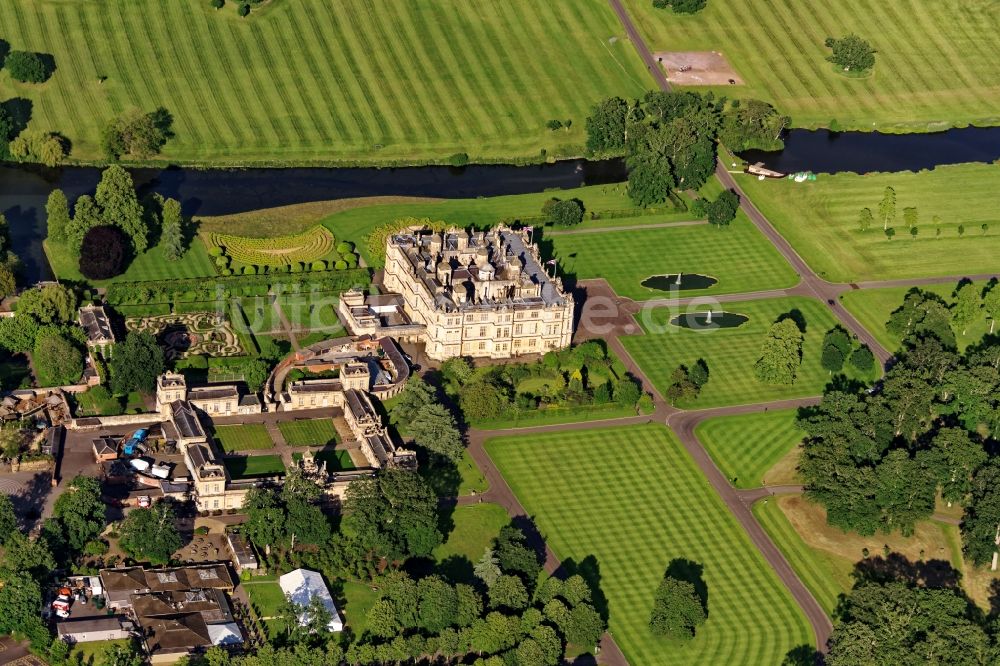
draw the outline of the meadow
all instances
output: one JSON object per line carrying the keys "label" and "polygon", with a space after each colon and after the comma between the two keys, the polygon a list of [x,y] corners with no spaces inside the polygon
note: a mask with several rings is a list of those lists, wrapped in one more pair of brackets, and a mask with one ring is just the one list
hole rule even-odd
{"label": "meadow", "polygon": [[[945,4],[914,0],[846,0],[836,3],[804,3],[793,0],[714,0],[700,13],[686,17],[652,7],[650,0],[626,0],[625,4],[652,50],[691,51],[722,51],[747,85],[717,90],[725,95],[766,99],[791,116],[796,127],[838,126],[842,129],[893,131],[928,131],[969,124],[994,125],[999,123],[1000,88],[997,84],[992,56],[1000,46],[1000,20],[992,2],[979,1]],[[827,36],[842,37],[853,32],[870,41],[877,52],[875,69],[865,77],[847,77],[826,60],[830,52],[823,44]]]}
{"label": "meadow", "polygon": [[904,537],[898,532],[867,537],[845,532],[826,523],[826,514],[822,506],[808,501],[799,495],[783,495],[757,502],[753,507],[753,514],[783,553],[802,581],[828,613],[833,613],[840,595],[849,592],[854,582],[852,575],[854,564],[866,557],[883,557],[886,550],[900,554],[912,562],[923,560],[943,560],[965,574],[963,578],[966,591],[980,604],[986,601],[991,577],[964,564],[957,526],[931,520],[918,523],[912,536]]}
{"label": "meadow", "polygon": [[728,480],[737,488],[754,488],[767,485],[791,484],[796,482],[797,448],[805,434],[796,424],[797,410],[791,409],[715,418],[704,421],[696,427],[695,434]]}
{"label": "meadow", "polygon": [[[730,226],[722,229],[706,224],[669,228],[563,235],[553,237],[554,255],[558,260],[560,273],[574,275],[576,279],[605,277],[617,294],[637,300],[670,298],[776,289],[794,286],[798,279],[794,271],[761,233],[740,213]],[[719,282],[707,289],[686,289],[679,291],[665,291],[642,286],[642,281],[652,276],[678,273],[697,273],[715,278]]]}
{"label": "meadow", "polygon": [[[631,664],[778,664],[788,650],[815,640],[804,616],[671,432],[660,425],[601,429],[493,439],[486,449],[559,558],[579,562],[593,555],[597,561],[600,588],[609,600],[610,630]],[[669,563],[679,557],[701,565],[708,592],[708,619],[691,642],[681,643],[653,638],[647,626],[653,595]]]}
{"label": "meadow", "polygon": [[214,428],[213,437],[226,453],[273,448],[274,444],[265,427],[260,424],[247,424],[245,425],[221,425]]}
{"label": "meadow", "polygon": [[[826,306],[815,299],[792,297],[724,304],[726,312],[745,314],[750,320],[738,328],[697,331],[667,324],[671,317],[687,311],[658,307],[639,314],[640,323],[646,331],[645,335],[623,336],[620,340],[661,394],[669,387],[671,374],[680,363],[691,366],[701,358],[707,362],[711,377],[695,401],[682,407],[703,408],[765,402],[820,394],[831,376],[821,365],[821,347],[823,335],[837,323]],[[768,330],[779,317],[798,310],[806,324],[801,363],[796,382],[791,385],[772,385],[759,382],[754,376],[753,367],[758,358]]]}
{"label": "meadow", "polygon": [[[996,256],[1000,248],[1000,215],[995,208],[996,193],[1000,187],[1000,172],[995,165],[969,164],[939,167],[930,171],[858,175],[854,174],[820,175],[816,181],[799,183],[788,180],[759,181],[745,176],[738,182],[752,200],[818,275],[833,282],[849,282],[989,273],[997,270]],[[867,206],[877,218],[879,204],[888,185],[896,190],[895,238],[887,241],[880,219],[867,231],[861,231],[858,220],[861,209]],[[916,207],[918,236],[912,237],[902,216],[905,207]]]}
{"label": "meadow", "polygon": [[[900,347],[901,339],[888,332],[885,325],[893,311],[900,307],[910,287],[890,287],[886,288],[855,290],[846,292],[839,297],[842,304],[887,349],[894,351]],[[980,341],[990,328],[990,323],[985,313],[966,329],[964,334],[952,325],[960,351]],[[921,290],[939,295],[948,303],[953,303],[956,283],[950,283],[920,286]],[[984,282],[976,282],[977,286],[985,286]]]}
{"label": "meadow", "polygon": [[[345,0],[335,3],[274,2],[241,20],[232,1],[217,12],[204,0],[140,3],[129,0],[65,2],[22,0],[0,3],[0,26],[12,49],[29,49],[51,54],[57,67],[49,82],[36,86],[17,83],[0,73],[0,100],[23,96],[32,102],[32,129],[62,132],[72,143],[74,160],[100,160],[100,128],[127,108],[150,111],[163,106],[173,117],[173,133],[161,156],[165,161],[200,164],[410,162],[445,159],[463,151],[478,160],[538,157],[543,148],[552,156],[582,154],[585,118],[592,104],[610,95],[636,97],[653,84],[606,1],[556,2],[529,0],[474,5],[458,0]],[[551,131],[545,125],[550,119],[573,120],[571,128]]]}

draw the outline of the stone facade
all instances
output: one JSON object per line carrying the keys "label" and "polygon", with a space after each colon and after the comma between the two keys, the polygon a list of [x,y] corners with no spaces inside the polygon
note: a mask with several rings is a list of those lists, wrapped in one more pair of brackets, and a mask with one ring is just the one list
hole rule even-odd
{"label": "stone facade", "polygon": [[[526,354],[536,354],[567,347],[572,339],[574,303],[571,295],[565,292],[560,278],[550,277],[528,232],[500,225],[487,232],[471,233],[453,228],[443,233],[413,232],[394,235],[387,242],[384,288],[399,297],[405,324],[418,323],[424,327],[423,339],[428,357],[438,360],[459,356],[504,359]],[[347,321],[371,321],[355,307]],[[372,311],[372,316],[384,319],[384,313]]]}
{"label": "stone facade", "polygon": [[237,384],[220,384],[188,388],[184,376],[178,373],[168,372],[158,378],[157,389],[157,406],[161,412],[174,401],[186,401],[202,412],[211,416],[227,416],[243,414],[260,414],[264,408],[257,394],[243,393]]}

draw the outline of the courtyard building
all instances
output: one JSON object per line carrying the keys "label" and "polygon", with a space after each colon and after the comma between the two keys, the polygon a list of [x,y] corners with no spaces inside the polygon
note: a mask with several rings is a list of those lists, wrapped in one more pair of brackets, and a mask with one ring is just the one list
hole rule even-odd
{"label": "courtyard building", "polygon": [[[486,232],[470,232],[453,228],[441,233],[417,230],[393,235],[387,241],[383,286],[389,293],[376,298],[357,291],[341,295],[340,315],[355,334],[390,334],[425,342],[427,356],[438,361],[458,356],[478,358],[506,359],[527,354],[539,354],[569,346],[573,331],[574,302],[559,278],[550,276],[535,244],[531,243],[530,232],[500,225]],[[412,332],[414,323],[424,327],[418,335]]]}

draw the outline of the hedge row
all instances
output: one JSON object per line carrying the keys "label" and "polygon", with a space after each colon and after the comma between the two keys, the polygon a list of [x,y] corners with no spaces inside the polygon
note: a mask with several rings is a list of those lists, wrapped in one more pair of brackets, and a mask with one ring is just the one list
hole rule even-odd
{"label": "hedge row", "polygon": [[225,298],[267,295],[274,287],[286,290],[342,292],[356,286],[368,286],[372,280],[368,269],[358,268],[332,272],[253,275],[161,281],[114,283],[107,288],[106,301],[112,305],[125,305],[157,303],[211,301],[220,297]]}

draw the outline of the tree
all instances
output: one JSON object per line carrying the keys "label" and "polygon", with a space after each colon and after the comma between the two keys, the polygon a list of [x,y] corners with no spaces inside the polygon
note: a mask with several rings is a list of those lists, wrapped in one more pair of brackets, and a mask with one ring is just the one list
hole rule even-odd
{"label": "tree", "polygon": [[971,484],[971,496],[961,524],[961,530],[963,542],[963,550],[966,556],[979,566],[990,563],[998,548],[995,542],[997,531],[1000,527],[1000,461],[993,459],[977,471]]}
{"label": "tree", "polygon": [[180,204],[176,199],[170,198],[164,200],[162,207],[162,229],[161,244],[163,248],[164,257],[170,261],[179,260],[185,252],[183,219]]}
{"label": "tree", "polygon": [[605,629],[605,624],[599,613],[588,603],[580,603],[571,609],[568,626],[567,624],[565,631],[567,641],[575,645],[592,647],[597,645]]}
{"label": "tree", "polygon": [[565,227],[574,226],[582,222],[584,213],[583,207],[579,200],[575,199],[570,199],[566,200],[556,200],[547,210],[548,223],[558,227]]}
{"label": "tree", "polygon": [[37,580],[44,580],[55,567],[55,561],[44,539],[31,539],[15,529],[10,535],[5,544],[3,557],[0,563],[0,575],[5,581],[16,575],[28,575]]}
{"label": "tree", "polygon": [[1000,319],[1000,282],[994,282],[985,294],[983,298],[983,308],[990,320],[990,328],[989,332],[992,336],[994,332],[997,319]]}
{"label": "tree", "polygon": [[12,158],[21,161],[38,161],[50,167],[58,165],[68,152],[68,143],[63,137],[56,133],[30,130],[22,132],[10,143],[10,154]]}
{"label": "tree", "polygon": [[501,575],[489,589],[488,594],[491,608],[500,609],[504,608],[516,611],[520,611],[527,607],[529,598],[523,582],[518,576],[510,575]]}
{"label": "tree", "polygon": [[872,68],[875,63],[875,51],[867,41],[852,33],[844,38],[836,39],[829,36],[825,41],[825,45],[833,51],[827,60],[841,67],[844,71],[855,71],[862,72]]}
{"label": "tree", "polygon": [[256,393],[262,390],[270,374],[271,368],[270,364],[266,361],[260,358],[247,360],[241,367],[241,371],[245,382],[250,391]]}
{"label": "tree", "polygon": [[99,226],[89,229],[86,233],[80,246],[79,270],[84,277],[95,280],[105,280],[119,275],[124,271],[127,258],[127,249],[129,241],[119,228],[111,226]]}
{"label": "tree", "polygon": [[53,511],[54,515],[61,523],[67,543],[75,551],[81,551],[86,543],[97,537],[105,526],[105,505],[101,498],[100,482],[93,477],[77,476],[71,481],[66,490],[55,502]]}
{"label": "tree", "polygon": [[859,216],[859,227],[861,231],[867,231],[872,226],[873,220],[873,215],[870,208],[865,207],[861,209]]}
{"label": "tree", "polygon": [[952,310],[952,320],[958,327],[962,329],[962,336],[966,333],[968,326],[976,320],[980,315],[982,304],[981,291],[971,282],[967,282],[959,288],[956,295],[956,301]]}
{"label": "tree", "polygon": [[968,431],[960,428],[942,428],[933,437],[931,450],[920,452],[920,461],[929,466],[941,489],[943,499],[949,503],[962,502],[971,490],[973,474],[987,461],[988,457],[984,445],[980,442],[973,440]]}
{"label": "tree", "polygon": [[436,575],[432,575],[419,580],[417,585],[419,601],[418,610],[418,622],[420,627],[433,634],[438,633],[455,622],[458,610],[458,597],[455,588]]}
{"label": "tree", "polygon": [[466,357],[457,356],[448,359],[442,363],[440,370],[446,380],[456,386],[460,387],[467,383],[473,377],[474,369],[470,361]]}
{"label": "tree", "polygon": [[49,194],[46,205],[47,238],[60,243],[65,241],[67,237],[67,231],[70,221],[69,206],[67,198],[64,192],[60,189],[55,189]]}
{"label": "tree", "polygon": [[918,220],[918,212],[916,207],[905,207],[903,213],[904,221],[908,228],[912,229],[917,226]]}
{"label": "tree", "polygon": [[83,355],[69,340],[57,333],[51,332],[37,337],[32,356],[33,364],[37,374],[39,382],[44,386],[62,386],[77,383],[81,378],[84,368]]}
{"label": "tree", "polygon": [[796,379],[798,369],[801,363],[803,336],[796,323],[793,319],[787,318],[773,324],[763,344],[761,355],[754,367],[754,373],[759,382],[771,384],[793,384]]}
{"label": "tree", "polygon": [[704,8],[707,4],[707,0],[653,0],[653,7],[662,9],[669,6],[677,13],[681,13],[692,14],[697,12]]}
{"label": "tree", "polygon": [[73,321],[75,317],[76,297],[70,289],[59,284],[45,284],[47,285],[26,290],[19,297],[17,303],[17,313],[25,315],[29,315],[42,324],[60,324]]}
{"label": "tree", "polygon": [[895,219],[896,203],[896,194],[894,188],[887,186],[884,191],[883,197],[878,207],[879,216],[883,221],[883,231],[888,230],[890,223]]}
{"label": "tree", "polygon": [[739,197],[731,190],[725,190],[712,202],[706,206],[707,219],[709,223],[718,227],[728,226],[735,217],[739,206]]}
{"label": "tree", "polygon": [[4,585],[0,589],[0,607],[3,611],[0,615],[0,632],[7,634],[18,633],[28,636],[35,648],[42,649],[48,646],[51,639],[50,634],[41,620],[40,611],[43,605],[41,589],[38,581],[26,575],[15,575],[4,581]]}
{"label": "tree", "polygon": [[151,334],[147,332],[132,331],[128,333],[124,341],[115,345],[110,360],[111,385],[114,395],[125,395],[132,391],[152,392],[155,388],[157,377],[164,372],[164,355],[162,349]]}
{"label": "tree", "polygon": [[866,345],[862,345],[853,351],[850,357],[850,364],[856,369],[862,372],[867,373],[873,369],[875,360],[870,348]]}
{"label": "tree", "polygon": [[510,402],[505,389],[495,384],[486,377],[477,381],[472,382],[464,386],[459,398],[461,408],[467,420],[472,421],[483,421],[498,417],[508,409]]}
{"label": "tree", "polygon": [[101,663],[105,666],[141,666],[144,662],[142,651],[133,645],[123,645],[119,643],[110,643],[103,651]]}
{"label": "tree", "polygon": [[17,531],[18,523],[13,504],[8,495],[2,494],[0,497],[0,546],[5,545],[8,539]]}
{"label": "tree", "polygon": [[100,208],[102,221],[106,225],[119,227],[131,239],[134,252],[138,255],[145,251],[148,245],[148,226],[136,193],[132,176],[125,169],[118,165],[111,165],[103,173],[96,190],[95,201]]}
{"label": "tree", "polygon": [[14,121],[7,110],[2,106],[0,106],[0,160],[6,160],[10,158],[9,149],[9,143],[16,129]]}
{"label": "tree", "polygon": [[619,152],[625,148],[627,119],[629,114],[630,104],[620,97],[612,97],[601,102],[593,108],[586,120],[587,140],[587,150],[598,154]]}
{"label": "tree", "polygon": [[654,596],[654,601],[649,623],[650,628],[655,635],[678,639],[689,639],[694,637],[697,627],[705,621],[706,615],[702,600],[691,582],[667,575],[662,580]]}
{"label": "tree", "polygon": [[248,516],[243,528],[248,538],[254,543],[270,552],[271,546],[281,543],[284,537],[284,524],[285,514],[278,495],[273,489],[253,488],[248,491],[243,504],[243,512]]}
{"label": "tree", "polygon": [[121,524],[119,545],[127,554],[136,559],[147,560],[158,565],[166,564],[170,561],[172,554],[183,545],[175,524],[176,516],[169,501],[159,501],[149,508],[131,510]]}
{"label": "tree", "polygon": [[0,265],[0,299],[16,294],[16,277],[12,271],[6,266]]}
{"label": "tree", "polygon": [[12,353],[23,353],[31,351],[34,347],[39,327],[36,321],[30,316],[22,314],[0,319],[0,347]]}
{"label": "tree", "polygon": [[[417,375],[413,375],[407,382],[396,403],[391,410],[393,418],[397,423],[408,424],[414,420],[422,409],[435,402],[434,389]],[[446,369],[442,368],[443,374]]]}
{"label": "tree", "polygon": [[173,119],[169,112],[162,107],[152,112],[143,113],[137,109],[127,111],[117,118],[112,120],[102,129],[101,144],[106,156],[112,161],[124,156],[132,156],[141,159],[147,159],[159,153],[169,138],[173,136],[171,129]]}
{"label": "tree", "polygon": [[827,332],[823,341],[821,362],[823,367],[831,373],[840,371],[851,352],[853,346],[850,338],[847,332],[842,328],[838,326]]}
{"label": "tree", "polygon": [[49,69],[46,65],[41,55],[37,53],[24,51],[10,51],[3,61],[3,65],[13,79],[26,83],[41,83],[47,80],[50,75]]}
{"label": "tree", "polygon": [[82,195],[77,200],[74,207],[74,214],[66,229],[66,244],[74,254],[79,254],[83,239],[89,229],[102,225],[100,209],[91,195]]}
{"label": "tree", "polygon": [[633,406],[639,401],[642,396],[642,387],[638,380],[629,375],[614,383],[613,397],[616,403],[622,406]]}
{"label": "tree", "polygon": [[499,564],[499,559],[497,558],[493,549],[487,548],[483,555],[474,567],[474,574],[488,588],[492,587],[502,574]]}
{"label": "tree", "polygon": [[502,527],[494,544],[497,557],[502,572],[520,574],[525,582],[533,586],[541,573],[542,565],[538,552],[529,545],[525,534],[521,529],[512,525]]}
{"label": "tree", "polygon": [[435,403],[421,408],[409,423],[409,433],[418,444],[429,450],[440,454],[455,462],[460,460],[465,447],[453,415],[442,405]]}
{"label": "tree", "polygon": [[760,100],[748,99],[746,100],[734,100],[723,113],[719,139],[730,151],[741,151],[751,149],[775,149],[781,146],[781,133],[791,122],[790,118],[781,114],[770,104]]}

